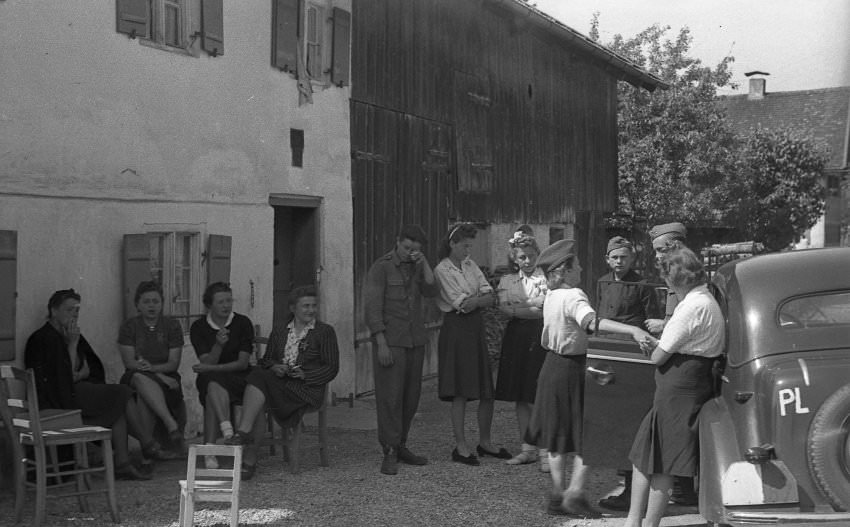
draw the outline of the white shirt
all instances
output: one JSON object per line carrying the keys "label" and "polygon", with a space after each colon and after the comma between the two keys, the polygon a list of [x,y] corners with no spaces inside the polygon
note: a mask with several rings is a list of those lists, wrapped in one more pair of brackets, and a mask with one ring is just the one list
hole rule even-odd
{"label": "white shirt", "polygon": [[437,306],[443,312],[459,311],[461,305],[466,298],[480,294],[489,293],[493,290],[483,273],[471,259],[467,258],[461,264],[462,269],[458,269],[449,258],[444,258],[434,269],[434,275],[440,287],[440,294],[436,299]]}
{"label": "white shirt", "polygon": [[590,315],[595,315],[595,310],[591,307],[588,297],[580,288],[574,287],[567,289],[557,289],[549,291],[546,296],[543,307],[543,313],[544,325],[541,337],[541,345],[546,349],[561,355],[585,355],[588,344],[587,332],[579,325]]}
{"label": "white shirt", "polygon": [[658,345],[668,353],[677,353],[708,357],[715,357],[721,355],[725,345],[725,321],[721,310],[717,302],[709,292],[706,285],[700,285],[690,290],[685,297],[677,304],[671,317],[665,326]]}
{"label": "white shirt", "polygon": [[534,315],[528,312],[528,300],[545,295],[548,289],[546,278],[538,267],[531,276],[527,276],[524,272],[520,271],[514,274],[510,274],[502,276],[497,287],[497,293],[500,305],[519,304],[520,308],[515,316],[522,318],[540,318],[543,313],[539,311]]}

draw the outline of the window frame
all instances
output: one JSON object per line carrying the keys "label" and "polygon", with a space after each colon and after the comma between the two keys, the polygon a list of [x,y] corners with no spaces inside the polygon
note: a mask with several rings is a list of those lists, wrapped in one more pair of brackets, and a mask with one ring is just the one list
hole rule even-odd
{"label": "window frame", "polygon": [[[198,40],[201,14],[199,10],[200,5],[188,0],[148,0],[150,21],[148,35],[137,35],[140,45],[157,49],[191,56],[196,58],[200,56],[200,51],[193,45]],[[166,19],[169,6],[178,10],[177,30],[178,30],[177,44],[171,44],[166,41]]]}
{"label": "window frame", "polygon": [[[161,262],[154,261],[152,248],[150,250],[150,269],[152,274],[159,270],[161,274],[155,275],[160,278],[159,282],[163,292],[163,314],[177,319],[180,323],[184,334],[188,334],[192,321],[203,315],[202,299],[205,270],[203,254],[205,241],[207,237],[205,230],[197,225],[167,224],[145,224],[145,233],[152,247],[155,240],[163,240]],[[177,303],[175,294],[178,290],[177,264],[179,247],[178,240],[185,236],[190,236],[189,265],[190,274],[187,313],[183,314],[175,309]],[[157,262],[160,267],[154,267]]]}
{"label": "window frame", "polygon": [[[326,14],[326,5],[314,0],[304,0],[303,21],[304,35],[299,45],[303,46],[302,51],[305,62],[304,66],[311,81],[322,85],[329,84],[330,70],[325,67],[328,62],[327,51],[329,47],[328,34],[333,32],[328,30],[328,18]],[[311,11],[315,12],[315,40],[311,41],[308,36],[311,29],[309,24]],[[319,61],[319,72],[314,74],[310,69],[311,59],[317,56]],[[317,47],[316,51],[311,54],[311,46]]]}

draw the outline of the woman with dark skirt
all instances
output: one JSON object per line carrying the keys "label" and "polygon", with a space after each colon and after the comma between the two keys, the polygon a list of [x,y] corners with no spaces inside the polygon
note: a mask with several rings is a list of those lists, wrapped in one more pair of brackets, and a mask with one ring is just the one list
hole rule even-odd
{"label": "woman with dark skirt", "polygon": [[[495,394],[495,400],[515,402],[517,419],[521,440],[526,436],[537,388],[537,378],[547,352],[539,343],[543,327],[543,303],[547,289],[546,279],[542,272],[536,272],[535,262],[540,252],[529,226],[522,226],[509,241],[509,261],[514,272],[502,277],[497,288],[499,310],[511,317],[503,336]],[[539,458],[536,446],[523,442],[519,453],[504,463],[511,465],[531,464]],[[548,472],[548,451],[543,447],[539,453],[541,471]]]}
{"label": "woman with dark skirt", "polygon": [[706,275],[700,258],[677,242],[664,256],[661,262],[661,276],[680,300],[659,339],[647,336],[641,346],[657,366],[655,377],[656,387],[653,406],[644,418],[635,438],[629,457],[633,464],[631,505],[625,525],[629,527],[657,527],[663,517],[673,485],[674,476],[694,477],[698,463],[698,414],[703,404],[713,395],[712,367],[717,357],[722,354],[725,344],[725,321],[720,307],[706,287]]}
{"label": "woman with dark skirt", "polygon": [[[200,362],[192,367],[197,374],[196,383],[200,401],[204,408],[204,443],[213,443],[220,433],[225,440],[234,435],[231,419],[231,405],[240,404],[250,366],[249,360],[254,348],[254,331],[252,322],[248,317],[234,312],[232,290],[229,284],[216,281],[207,287],[202,298],[208,312],[207,316],[195,321],[190,328],[190,339]],[[209,456],[205,458],[206,468],[218,468],[215,456]]]}
{"label": "woman with dark skirt", "polygon": [[[154,437],[165,436],[172,451],[161,450],[159,442],[155,441],[141,447],[145,457],[156,459],[172,459],[184,451],[184,439],[180,421],[185,421],[185,410],[179,368],[184,341],[182,328],[177,320],[162,315],[163,295],[158,283],[151,281],[143,281],[137,287],[134,300],[139,315],[124,322],[119,331],[118,342],[120,354],[126,370],[120,382],[132,387],[138,395],[138,406],[143,427],[153,432]],[[155,434],[158,427],[161,432]]]}
{"label": "woman with dark skirt", "polygon": [[[491,442],[491,428],[494,406],[494,395],[492,373],[486,341],[482,309],[496,303],[493,291],[481,270],[469,257],[472,241],[478,231],[472,224],[460,223],[451,228],[440,249],[440,262],[433,271],[440,287],[437,305],[443,313],[443,323],[438,340],[438,394],[441,400],[452,402],[451,417],[456,447],[452,452],[452,461],[472,465],[480,465],[476,455],[510,459],[510,453],[503,448],[495,448]],[[479,442],[474,452],[466,440],[464,427],[466,403],[471,400],[479,400],[478,412]]]}
{"label": "woman with dark skirt", "polygon": [[81,296],[72,289],[55,291],[48,301],[48,322],[29,337],[25,350],[25,366],[34,370],[39,409],[81,409],[83,424],[111,428],[114,450],[116,479],[137,480],[151,479],[146,470],[137,469],[130,461],[128,443],[128,428],[143,445],[152,441],[151,433],[140,426],[132,388],[119,384],[106,384],[103,364],[81,332],[78,323]]}
{"label": "woman with dark skirt", "polygon": [[[292,290],[289,303],[293,316],[286,326],[274,328],[270,335],[266,353],[247,377],[247,384],[243,397],[243,411],[234,436],[226,440],[226,444],[253,445],[256,436],[262,434],[264,419],[257,419],[265,406],[269,408],[277,421],[283,428],[291,428],[299,423],[306,410],[320,408],[326,385],[337,376],[339,365],[339,355],[337,338],[333,327],[317,320],[317,292],[314,286],[301,286]],[[243,466],[243,479],[251,479],[255,471],[257,454],[256,447],[246,448]]]}

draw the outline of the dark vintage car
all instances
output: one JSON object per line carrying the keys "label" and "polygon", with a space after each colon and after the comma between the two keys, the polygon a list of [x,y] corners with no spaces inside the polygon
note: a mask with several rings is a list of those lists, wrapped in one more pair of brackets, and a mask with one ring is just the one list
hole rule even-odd
{"label": "dark vintage car", "polygon": [[[850,295],[850,249],[840,248],[788,252],[759,256],[727,263],[714,274],[711,287],[728,320],[724,370],[717,375],[717,395],[703,406],[699,420],[700,450],[699,505],[701,515],[711,524],[750,525],[765,524],[806,525],[827,523],[850,525]],[[592,340],[588,355],[585,450],[587,462],[626,468],[631,437],[652,401],[653,367],[629,342],[601,337]]]}

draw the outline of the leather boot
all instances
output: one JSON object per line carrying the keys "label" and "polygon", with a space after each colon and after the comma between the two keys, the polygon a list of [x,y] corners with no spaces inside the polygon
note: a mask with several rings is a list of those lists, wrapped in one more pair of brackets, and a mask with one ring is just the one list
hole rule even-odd
{"label": "leather boot", "polygon": [[384,450],[384,457],[381,465],[380,472],[386,475],[396,475],[398,471],[397,465],[398,461],[398,452],[397,448],[391,447],[386,447]]}

